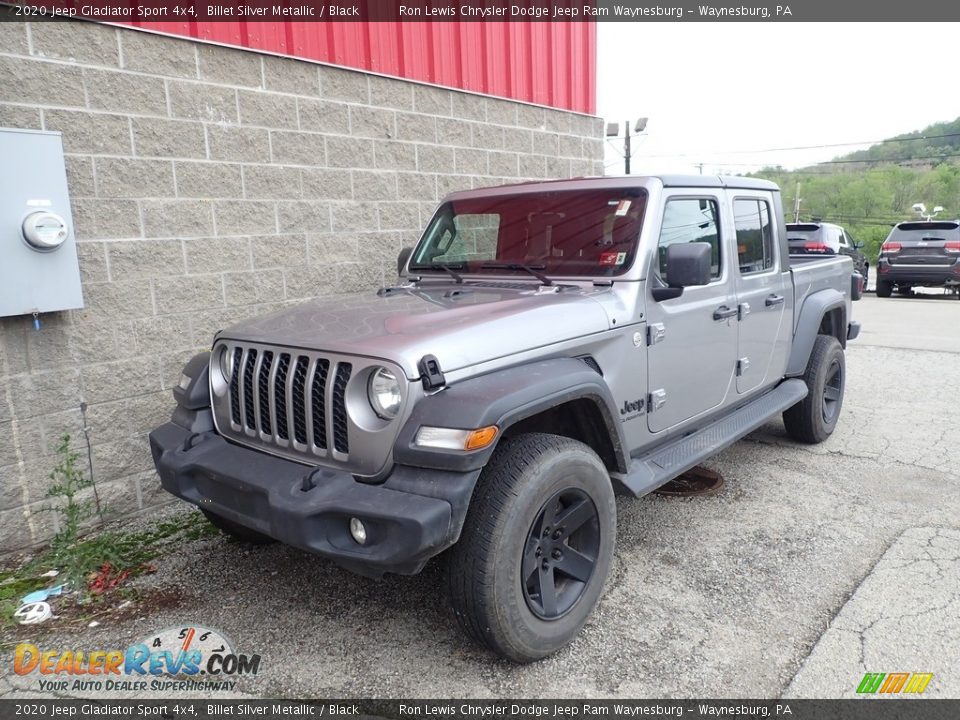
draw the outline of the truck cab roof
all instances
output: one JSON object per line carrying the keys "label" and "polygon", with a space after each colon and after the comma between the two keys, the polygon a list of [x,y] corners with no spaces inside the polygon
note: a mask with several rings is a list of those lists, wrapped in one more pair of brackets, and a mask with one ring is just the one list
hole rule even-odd
{"label": "truck cab roof", "polygon": [[566,179],[528,181],[454,192],[450,194],[449,198],[484,195],[495,195],[499,192],[514,194],[539,191],[548,188],[555,188],[559,190],[585,190],[598,187],[609,188],[621,187],[625,188],[645,186],[651,180],[658,180],[663,187],[716,188],[762,190],[779,192],[779,188],[775,183],[761,179],[733,176],[691,175],[656,174],[652,175],[592,176]]}

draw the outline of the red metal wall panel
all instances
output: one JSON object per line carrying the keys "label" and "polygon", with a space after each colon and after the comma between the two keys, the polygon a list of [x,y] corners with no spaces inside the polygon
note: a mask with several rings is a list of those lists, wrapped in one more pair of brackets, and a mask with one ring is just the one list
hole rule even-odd
{"label": "red metal wall panel", "polygon": [[157,32],[188,37],[328,63],[591,114],[595,112],[596,26],[588,22],[561,23],[537,22],[245,22],[134,22],[130,25]]}

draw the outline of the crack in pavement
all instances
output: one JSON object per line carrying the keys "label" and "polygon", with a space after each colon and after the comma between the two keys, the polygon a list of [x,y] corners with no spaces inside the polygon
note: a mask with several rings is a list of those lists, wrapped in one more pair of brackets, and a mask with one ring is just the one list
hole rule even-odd
{"label": "crack in pavement", "polygon": [[[955,626],[958,614],[946,612],[960,601],[960,531],[943,527],[925,527],[905,529],[890,545],[843,604],[784,690],[781,697],[855,697],[855,682],[866,671],[903,672],[935,671],[940,681],[926,690],[927,695],[950,693],[960,675],[960,647]],[[922,571],[911,575],[911,582],[904,589],[894,581],[919,564],[931,564],[937,570],[934,576]],[[935,668],[918,667],[931,662],[937,663]]]}
{"label": "crack in pavement", "polygon": [[892,445],[888,439],[882,438],[886,443],[887,447],[878,454],[857,454],[849,452],[844,449],[829,449],[819,452],[814,451],[806,446],[764,437],[746,436],[738,442],[749,444],[770,446],[800,451],[815,457],[821,457],[827,455],[836,455],[846,458],[876,461],[888,466],[903,466],[911,469],[936,471],[954,479],[960,480],[960,473],[956,472],[952,466],[946,470],[942,469],[938,466],[921,465],[916,462],[906,462],[902,460],[892,459],[884,460],[883,455]]}

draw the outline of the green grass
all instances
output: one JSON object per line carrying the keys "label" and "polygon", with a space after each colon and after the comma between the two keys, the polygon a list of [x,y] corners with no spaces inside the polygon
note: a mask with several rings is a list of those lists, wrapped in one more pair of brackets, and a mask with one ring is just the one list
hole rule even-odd
{"label": "green grass", "polygon": [[[86,578],[109,562],[113,573],[127,572],[132,577],[147,571],[151,561],[189,542],[220,534],[199,512],[190,512],[159,522],[145,530],[134,532],[104,531],[81,538],[68,545],[54,544],[38,557],[17,568],[0,571],[0,623],[6,624],[14,622],[12,617],[23,596],[33,591],[64,582],[63,574],[54,578],[39,577],[43,572],[53,569],[62,570],[65,565],[71,567],[75,577]],[[92,599],[85,581],[73,581],[83,587],[70,587],[69,590],[79,590],[84,601]]]}

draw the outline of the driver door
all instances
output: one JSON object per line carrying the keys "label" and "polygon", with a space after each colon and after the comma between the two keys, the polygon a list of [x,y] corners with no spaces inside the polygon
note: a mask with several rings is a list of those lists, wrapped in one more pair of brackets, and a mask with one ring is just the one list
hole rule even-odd
{"label": "driver door", "polygon": [[[669,430],[722,405],[728,396],[734,377],[737,343],[737,300],[733,280],[729,244],[722,229],[721,210],[726,201],[723,191],[705,191],[697,196],[666,194],[658,245],[648,272],[647,293],[649,407],[647,416],[649,430],[654,433]],[[706,242],[712,245],[710,285],[685,288],[682,296],[658,302],[652,298],[652,288],[666,285],[666,249],[671,243]]]}

